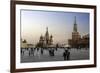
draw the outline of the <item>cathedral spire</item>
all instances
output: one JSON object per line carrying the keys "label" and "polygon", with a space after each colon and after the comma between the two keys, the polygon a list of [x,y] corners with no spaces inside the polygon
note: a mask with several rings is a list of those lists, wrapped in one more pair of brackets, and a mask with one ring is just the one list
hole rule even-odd
{"label": "cathedral spire", "polygon": [[46,31],[48,32],[48,27],[46,27]]}
{"label": "cathedral spire", "polygon": [[48,27],[46,27],[46,32],[45,36],[48,41],[49,37]]}
{"label": "cathedral spire", "polygon": [[76,32],[77,32],[77,26],[76,19],[76,15],[75,17],[74,26],[73,31]]}
{"label": "cathedral spire", "polygon": [[48,27],[46,27],[46,36],[49,36]]}
{"label": "cathedral spire", "polygon": [[48,27],[46,27],[46,32],[45,36],[46,44],[50,43],[49,42],[49,36]]}

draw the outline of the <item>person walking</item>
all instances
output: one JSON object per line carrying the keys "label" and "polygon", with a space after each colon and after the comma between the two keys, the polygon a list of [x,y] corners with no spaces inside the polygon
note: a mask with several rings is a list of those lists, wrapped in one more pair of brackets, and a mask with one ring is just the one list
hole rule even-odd
{"label": "person walking", "polygon": [[70,60],[70,53],[71,52],[67,51],[67,60]]}

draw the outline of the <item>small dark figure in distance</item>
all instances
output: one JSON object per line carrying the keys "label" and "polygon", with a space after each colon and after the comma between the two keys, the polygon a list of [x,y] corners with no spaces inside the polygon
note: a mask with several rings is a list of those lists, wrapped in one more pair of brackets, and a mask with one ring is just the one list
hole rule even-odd
{"label": "small dark figure in distance", "polygon": [[43,56],[43,49],[41,49],[41,53]]}

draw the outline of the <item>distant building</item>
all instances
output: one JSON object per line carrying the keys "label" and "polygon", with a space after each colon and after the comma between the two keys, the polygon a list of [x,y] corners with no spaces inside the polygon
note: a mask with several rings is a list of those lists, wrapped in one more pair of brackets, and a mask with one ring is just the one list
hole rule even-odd
{"label": "distant building", "polygon": [[81,47],[89,47],[89,34],[85,35],[81,38],[81,37],[77,29],[76,16],[75,18],[74,25],[72,35],[72,39],[69,39],[68,42],[69,45],[74,48]]}
{"label": "distant building", "polygon": [[27,43],[28,42],[24,39],[23,41],[21,38],[21,48],[28,48]]}
{"label": "distant building", "polygon": [[23,41],[21,38],[21,48],[23,49],[27,48],[31,48],[35,47],[35,45],[27,43],[28,42],[24,39]]}
{"label": "distant building", "polygon": [[82,36],[81,41],[79,41],[80,48],[81,47],[85,47],[89,48],[89,34],[85,34],[87,35]]}
{"label": "distant building", "polygon": [[46,31],[46,32],[44,36],[41,35],[38,43],[37,42],[37,47],[51,47],[49,46],[53,45],[53,36],[51,35],[49,35],[48,28],[47,26]]}

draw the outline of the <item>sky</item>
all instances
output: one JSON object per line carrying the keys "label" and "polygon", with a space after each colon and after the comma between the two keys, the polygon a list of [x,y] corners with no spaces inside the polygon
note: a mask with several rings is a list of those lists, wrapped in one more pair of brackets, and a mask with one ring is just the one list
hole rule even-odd
{"label": "sky", "polygon": [[48,27],[49,35],[52,35],[53,37],[53,41],[55,44],[58,43],[67,44],[69,38],[70,40],[72,36],[72,34],[71,36],[73,30],[74,20],[75,22],[75,17],[76,15],[76,20],[78,32],[79,32],[81,36],[82,36],[89,33],[89,13],[72,12],[68,12],[54,11],[41,11],[37,10],[39,11],[35,10],[21,10],[21,36],[22,39],[26,39],[28,43],[35,44],[40,41],[39,40],[39,39],[42,34],[44,36],[46,31],[46,27]]}

